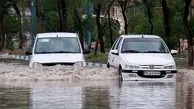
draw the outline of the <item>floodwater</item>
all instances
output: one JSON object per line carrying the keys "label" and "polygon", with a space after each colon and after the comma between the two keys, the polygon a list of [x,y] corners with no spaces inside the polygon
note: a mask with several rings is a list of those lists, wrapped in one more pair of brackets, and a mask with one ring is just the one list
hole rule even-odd
{"label": "floodwater", "polygon": [[6,82],[0,81],[0,109],[190,109],[194,108],[194,85],[186,81],[172,82],[129,82],[125,81],[121,83],[115,80],[114,81],[90,81],[64,82],[66,81],[45,82],[41,81],[37,82],[16,81],[10,82]]}
{"label": "floodwater", "polygon": [[185,78],[182,74],[178,76],[177,82],[148,82],[128,81],[118,82],[118,76],[117,72],[113,69],[99,69],[95,68],[91,69],[85,68],[75,68],[69,67],[57,66],[50,68],[45,68],[41,70],[36,70],[30,69],[24,65],[19,65],[0,63],[0,109],[194,109],[194,85],[193,79],[189,79],[187,75]]}

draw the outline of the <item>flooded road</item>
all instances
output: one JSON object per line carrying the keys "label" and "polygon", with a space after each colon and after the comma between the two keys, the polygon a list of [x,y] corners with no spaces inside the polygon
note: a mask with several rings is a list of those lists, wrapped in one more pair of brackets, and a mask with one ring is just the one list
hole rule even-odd
{"label": "flooded road", "polygon": [[93,81],[67,82],[63,81],[57,82],[4,82],[0,81],[0,109],[130,109],[190,109],[194,108],[194,88],[193,84],[185,81],[173,82],[124,82],[120,83],[117,81]]}

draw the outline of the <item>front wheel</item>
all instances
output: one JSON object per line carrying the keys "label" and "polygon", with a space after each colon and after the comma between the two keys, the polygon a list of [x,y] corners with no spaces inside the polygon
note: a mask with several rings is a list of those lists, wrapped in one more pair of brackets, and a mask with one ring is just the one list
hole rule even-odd
{"label": "front wheel", "polygon": [[122,81],[123,81],[122,72],[122,68],[119,68],[118,72],[119,70],[119,80]]}
{"label": "front wheel", "polygon": [[108,62],[107,64],[107,68],[110,68],[110,66]]}

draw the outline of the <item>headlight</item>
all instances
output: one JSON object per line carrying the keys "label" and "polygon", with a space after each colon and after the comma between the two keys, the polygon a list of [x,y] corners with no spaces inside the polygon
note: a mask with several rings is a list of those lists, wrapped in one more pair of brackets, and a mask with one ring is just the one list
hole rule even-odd
{"label": "headlight", "polygon": [[176,66],[174,65],[167,65],[169,66],[165,66],[162,68],[167,69],[176,69]]}
{"label": "headlight", "polygon": [[77,67],[83,67],[83,62],[81,61],[77,62],[72,66]]}
{"label": "headlight", "polygon": [[126,63],[125,68],[132,69],[140,69],[140,66],[136,65],[127,65]]}
{"label": "headlight", "polygon": [[43,67],[41,63],[35,62],[34,62],[32,66],[33,69],[42,69]]}

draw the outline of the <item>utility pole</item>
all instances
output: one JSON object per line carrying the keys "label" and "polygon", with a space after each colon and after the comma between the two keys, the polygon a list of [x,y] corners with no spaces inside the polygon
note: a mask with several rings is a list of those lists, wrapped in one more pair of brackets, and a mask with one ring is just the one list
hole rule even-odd
{"label": "utility pole", "polygon": [[31,0],[31,8],[30,6],[31,10],[30,25],[30,31],[31,43],[31,47],[33,47],[35,37],[36,27],[36,18],[35,20],[36,16],[35,18],[36,14],[36,10],[35,6],[36,2],[35,4],[36,0]]}
{"label": "utility pole", "polygon": [[88,25],[87,32],[87,43],[89,47],[90,50],[91,46],[91,42],[92,34],[91,32],[92,24],[91,20],[92,22],[92,5],[91,0],[88,0],[87,14]]}

